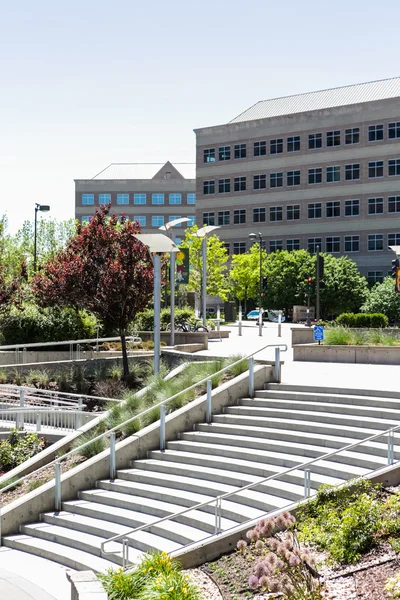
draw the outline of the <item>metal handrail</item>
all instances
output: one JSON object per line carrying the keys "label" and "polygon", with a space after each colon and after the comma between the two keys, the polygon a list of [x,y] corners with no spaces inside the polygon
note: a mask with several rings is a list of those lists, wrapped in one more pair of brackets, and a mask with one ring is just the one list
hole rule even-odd
{"label": "metal handrail", "polygon": [[[262,478],[257,481],[242,487],[238,487],[233,491],[217,496],[209,501],[197,504],[183,510],[145,524],[127,531],[107,539],[101,543],[101,553],[105,555],[110,554],[115,554],[115,552],[104,550],[105,545],[111,542],[123,539],[124,541],[127,536],[152,527],[165,521],[170,520],[194,510],[200,509],[215,503],[221,509],[221,502],[225,499],[251,489],[271,480],[277,479],[296,470],[303,470],[317,462],[322,461],[341,453],[355,448],[365,443],[382,437],[386,435],[392,436],[395,431],[400,430],[400,425],[364,439],[360,442],[350,444],[330,453],[327,453],[309,461],[296,465],[277,474]],[[204,538],[212,537],[213,533]],[[393,448],[392,450],[392,460],[393,458]],[[216,522],[218,517],[216,512]],[[191,543],[186,545],[190,547]],[[221,533],[217,531],[214,533]]]}
{"label": "metal handrail", "polygon": [[79,399],[80,398],[87,398],[93,400],[104,400],[112,402],[121,402],[123,399],[118,399],[105,397],[101,397],[84,394],[80,394],[67,392],[63,392],[56,390],[49,390],[37,388],[33,388],[25,386],[18,386],[14,384],[0,384],[0,391],[3,389],[15,389],[18,391],[24,390],[30,392],[34,392],[37,394],[41,394],[45,395],[47,394],[52,401],[57,402],[57,398],[52,396],[65,396]]}
{"label": "metal handrail", "polygon": [[[212,375],[208,376],[162,401],[157,404],[150,407],[141,413],[115,426],[114,427],[66,453],[36,470],[5,486],[0,489],[0,509],[1,507],[1,498],[3,493],[21,483],[27,478],[55,464],[57,473],[57,467],[62,461],[86,447],[90,444],[113,434],[120,429],[160,407],[165,405],[170,401],[208,381],[218,375],[223,373],[244,361],[250,359],[260,352],[268,348],[273,347],[276,349],[283,348],[283,351],[287,351],[287,344],[269,344],[261,348],[221,369]],[[0,523],[1,526],[1,518]],[[0,541],[1,544],[1,536]]]}
{"label": "metal handrail", "polygon": [[[16,349],[32,348],[37,347],[48,347],[66,345],[72,345],[86,343],[95,343],[111,341],[120,341],[121,337],[110,337],[106,338],[95,338],[74,340],[70,340],[54,342],[43,342],[23,344],[5,345],[0,345],[0,351],[4,351]],[[142,339],[138,336],[128,336],[125,338],[127,342],[141,343]]]}

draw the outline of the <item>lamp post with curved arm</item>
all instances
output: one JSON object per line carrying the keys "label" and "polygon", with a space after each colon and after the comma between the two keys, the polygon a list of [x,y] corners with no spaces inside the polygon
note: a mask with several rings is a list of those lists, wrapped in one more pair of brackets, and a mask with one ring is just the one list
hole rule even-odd
{"label": "lamp post with curved arm", "polygon": [[262,298],[263,294],[262,283],[262,257],[263,237],[260,231],[258,234],[250,233],[248,237],[251,241],[256,242],[258,237],[259,247],[259,336],[262,336]]}
{"label": "lamp post with curved arm", "polygon": [[36,273],[37,263],[37,214],[39,211],[42,212],[46,212],[50,211],[50,206],[48,205],[42,205],[38,203],[35,203],[35,209],[34,230],[34,254],[33,269],[34,273]]}

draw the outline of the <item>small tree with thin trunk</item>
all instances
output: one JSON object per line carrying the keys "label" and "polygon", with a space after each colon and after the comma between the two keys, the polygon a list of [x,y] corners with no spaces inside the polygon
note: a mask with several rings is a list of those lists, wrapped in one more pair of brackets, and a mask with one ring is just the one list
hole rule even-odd
{"label": "small tree with thin trunk", "polygon": [[76,235],[70,239],[65,249],[44,265],[33,281],[33,289],[38,302],[41,306],[66,306],[90,311],[103,323],[106,328],[118,330],[122,345],[124,378],[129,374],[129,370],[126,345],[126,329],[137,313],[145,308],[152,296],[154,275],[153,266],[146,247],[133,236],[140,231],[138,224],[123,218],[119,221],[117,215],[109,216],[110,206],[100,208],[89,223],[83,226],[78,225]]}

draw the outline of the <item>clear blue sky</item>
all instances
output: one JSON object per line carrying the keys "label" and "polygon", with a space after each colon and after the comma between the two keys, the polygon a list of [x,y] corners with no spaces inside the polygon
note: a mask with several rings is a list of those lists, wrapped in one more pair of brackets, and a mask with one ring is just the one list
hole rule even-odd
{"label": "clear blue sky", "polygon": [[391,77],[398,75],[398,28],[400,5],[394,0],[336,0],[330,3],[319,0],[247,0],[201,0],[69,0],[65,2],[50,0],[0,0],[0,165],[1,187],[0,213],[7,212],[12,230],[33,215],[35,202],[51,204],[51,215],[60,219],[72,217],[74,213],[74,178],[90,178],[111,162],[194,161],[195,138],[193,128],[226,122],[260,99]]}

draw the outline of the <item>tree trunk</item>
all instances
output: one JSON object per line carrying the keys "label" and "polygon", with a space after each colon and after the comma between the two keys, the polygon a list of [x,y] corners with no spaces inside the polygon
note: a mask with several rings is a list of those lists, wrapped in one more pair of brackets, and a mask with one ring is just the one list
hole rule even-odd
{"label": "tree trunk", "polygon": [[125,332],[124,330],[120,330],[120,334],[122,349],[123,372],[123,378],[126,379],[129,375],[129,365],[128,360],[126,343]]}

